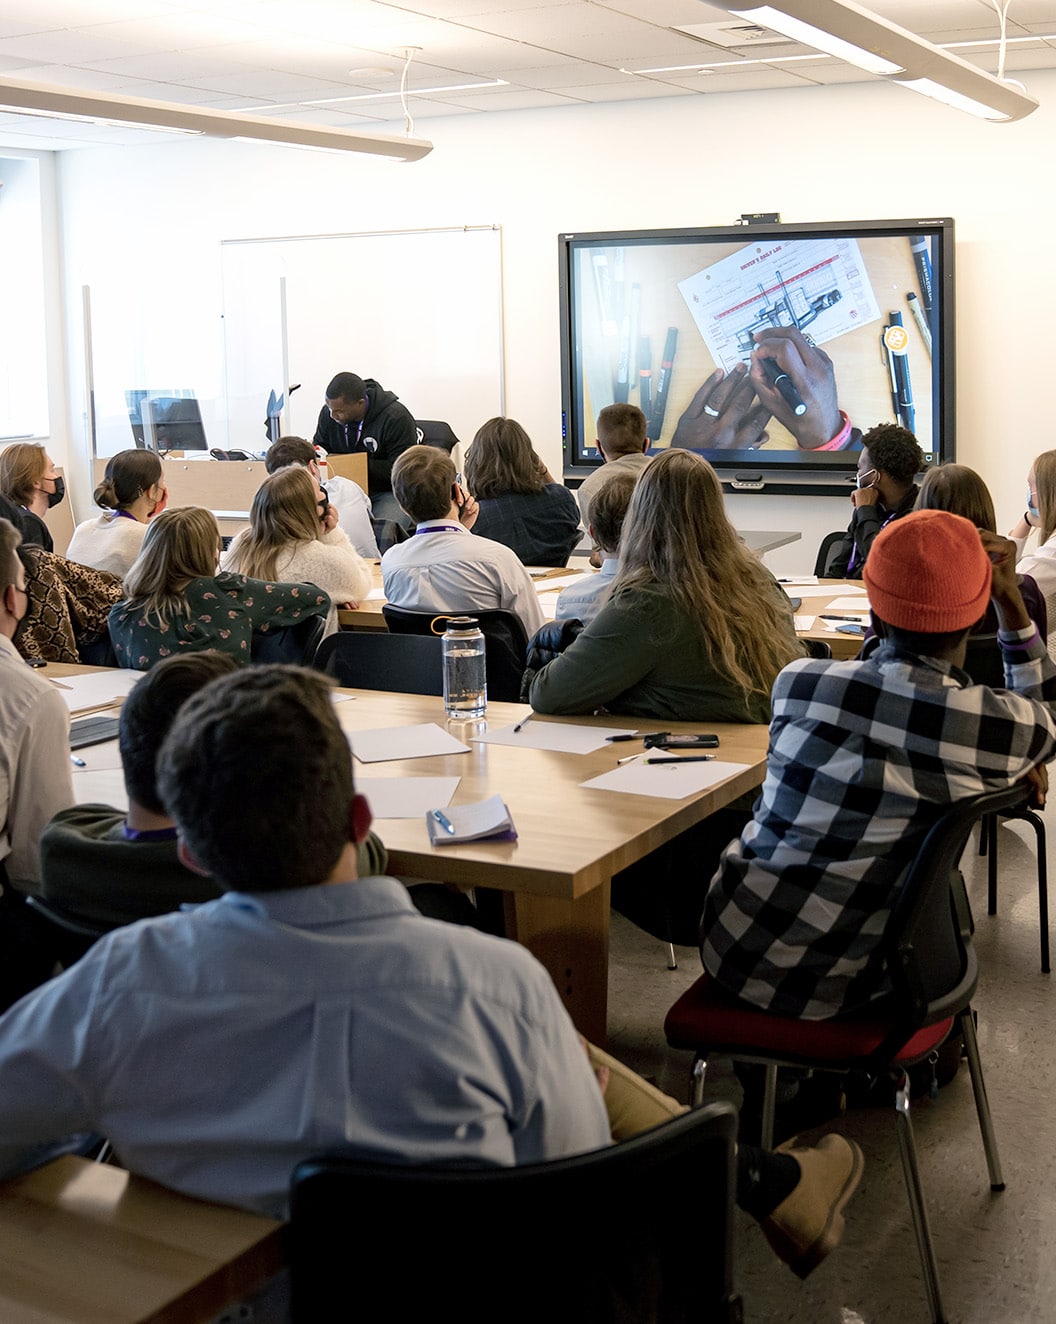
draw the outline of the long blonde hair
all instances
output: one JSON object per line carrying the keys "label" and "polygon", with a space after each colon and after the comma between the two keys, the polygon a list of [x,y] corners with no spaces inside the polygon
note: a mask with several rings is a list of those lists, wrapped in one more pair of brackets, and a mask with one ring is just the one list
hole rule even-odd
{"label": "long blonde hair", "polygon": [[745,548],[726,516],[720,483],[713,469],[700,455],[677,448],[657,457],[644,469],[636,484],[624,523],[620,546],[620,567],[613,586],[613,598],[639,589],[658,589],[673,600],[674,608],[696,623],[711,665],[746,691],[769,695],[776,675],[786,664],[804,653],[794,635],[790,610],[782,605],[771,576],[753,554]]}
{"label": "long blonde hair", "polygon": [[278,578],[277,563],[279,555],[298,543],[313,541],[321,537],[320,515],[315,482],[305,467],[292,466],[280,470],[266,478],[256,493],[252,504],[249,529],[239,541],[231,565],[241,573],[256,579],[272,581]]}
{"label": "long blonde hair", "polygon": [[160,627],[168,626],[171,617],[189,615],[189,607],[185,595],[186,586],[192,579],[215,576],[221,540],[216,518],[211,511],[198,507],[184,507],[167,510],[155,518],[149,526],[139,555],[126,575],[124,587],[131,604],[142,609],[147,621]]}
{"label": "long blonde hair", "polygon": [[35,484],[42,480],[49,466],[47,452],[43,446],[35,443],[12,443],[0,450],[0,492],[21,506],[27,504],[32,495]]}
{"label": "long blonde hair", "polygon": [[1050,450],[1037,456],[1033,464],[1037,503],[1040,519],[1040,527],[1039,538],[1041,543],[1047,542],[1056,530],[1056,450]]}

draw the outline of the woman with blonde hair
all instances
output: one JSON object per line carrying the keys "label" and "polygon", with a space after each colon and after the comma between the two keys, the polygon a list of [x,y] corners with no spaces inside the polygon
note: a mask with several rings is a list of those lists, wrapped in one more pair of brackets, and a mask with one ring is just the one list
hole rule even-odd
{"label": "woman with blonde hair", "polygon": [[196,506],[167,510],[149,525],[140,555],[125,578],[126,600],[117,604],[109,613],[109,631],[120,666],[146,670],[158,661],[177,652],[217,649],[248,663],[253,632],[270,633],[293,626],[310,616],[325,616],[330,610],[330,598],[310,584],[265,582],[230,573],[218,573],[221,538],[214,514]]}
{"label": "woman with blonde hair", "polygon": [[33,443],[12,443],[0,450],[0,493],[20,509],[23,541],[41,545],[49,552],[54,550],[53,538],[44,521],[44,517],[50,507],[58,504],[64,499],[65,491],[64,480],[57,472],[54,463],[44,447]]}
{"label": "woman with blonde hair", "polygon": [[[1016,542],[1020,557],[1016,567],[1018,574],[1032,578],[1045,602],[1049,622],[1056,620],[1056,449],[1037,455],[1028,472],[1026,510],[1008,536]],[[1031,552],[1024,554],[1025,545],[1033,530],[1038,530],[1038,543]],[[1056,639],[1049,635],[1049,654],[1056,657]]]}
{"label": "woman with blonde hair", "polygon": [[337,510],[330,505],[322,489],[306,468],[291,465],[267,477],[256,493],[251,510],[250,527],[239,534],[221,558],[221,568],[264,580],[292,580],[317,584],[333,601],[325,633],[337,632],[337,604],[356,606],[372,587],[371,569],[353,548],[346,533],[339,527]]}
{"label": "woman with blonde hair", "polygon": [[580,536],[578,505],[571,492],[553,479],[535,450],[525,429],[515,420],[499,417],[487,421],[477,432],[465,460],[466,486],[480,506],[473,533],[510,546],[523,564],[554,567],[565,565]]}
{"label": "woman with blonde hair", "polygon": [[703,457],[679,448],[655,458],[638,479],[623,526],[619,569],[606,605],[569,647],[535,673],[529,688],[532,707],[543,713],[591,713],[602,705],[613,713],[678,720],[768,722],[771,684],[782,667],[805,652],[796,638],[789,599],[759,560],[745,548],[726,516],[719,479]]}
{"label": "woman with blonde hair", "polygon": [[126,575],[141,550],[149,521],[164,510],[168,495],[163,480],[163,463],[154,451],[143,449],[129,449],[110,457],[102,480],[92,495],[96,505],[104,509],[104,514],[77,525],[67,551],[67,558],[80,564],[107,571],[122,577]]}

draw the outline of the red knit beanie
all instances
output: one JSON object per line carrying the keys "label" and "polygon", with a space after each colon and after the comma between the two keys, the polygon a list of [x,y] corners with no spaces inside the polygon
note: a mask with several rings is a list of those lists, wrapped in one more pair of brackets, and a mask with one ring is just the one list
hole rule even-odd
{"label": "red knit beanie", "polygon": [[870,550],[862,573],[872,610],[882,621],[898,629],[919,633],[948,633],[973,627],[985,614],[991,591],[991,562],[971,521],[946,511],[920,510],[894,521],[878,534]]}

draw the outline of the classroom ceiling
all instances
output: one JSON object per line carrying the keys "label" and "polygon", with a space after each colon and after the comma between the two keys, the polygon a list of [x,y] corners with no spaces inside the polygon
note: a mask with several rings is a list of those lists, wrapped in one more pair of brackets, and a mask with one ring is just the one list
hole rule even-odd
{"label": "classroom ceiling", "polygon": [[[207,0],[0,0],[0,77],[198,106],[287,117],[312,124],[392,130],[404,121],[398,94],[405,47],[417,47],[408,82],[411,112],[422,137],[432,117],[653,98],[858,82],[871,76],[772,33],[760,32],[704,0]],[[997,70],[999,23],[993,0],[870,0],[871,10],[995,74]],[[0,112],[0,144],[48,149],[157,141],[151,132],[103,124],[84,124]],[[1010,0],[1006,73],[1030,84],[1029,71],[1056,67],[1056,0]]]}

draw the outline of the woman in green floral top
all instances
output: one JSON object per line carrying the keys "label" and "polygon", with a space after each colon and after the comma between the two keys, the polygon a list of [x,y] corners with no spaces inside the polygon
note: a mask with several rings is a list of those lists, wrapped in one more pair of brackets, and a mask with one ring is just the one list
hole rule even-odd
{"label": "woman in green floral top", "polygon": [[179,651],[219,650],[248,663],[253,632],[267,633],[290,627],[311,616],[326,616],[330,607],[329,596],[309,584],[266,582],[231,573],[216,573],[222,538],[212,512],[195,506],[169,510],[156,517],[147,532],[140,554],[123,583],[129,599],[116,605],[109,614],[109,629],[119,666],[144,670]]}

